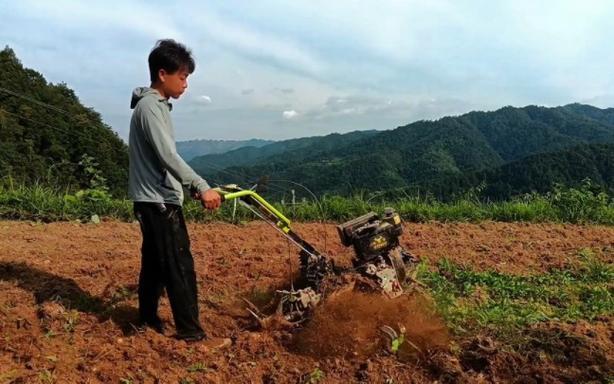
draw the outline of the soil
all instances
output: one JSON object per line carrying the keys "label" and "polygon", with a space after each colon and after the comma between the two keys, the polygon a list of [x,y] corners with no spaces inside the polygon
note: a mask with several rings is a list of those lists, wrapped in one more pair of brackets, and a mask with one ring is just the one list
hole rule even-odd
{"label": "soil", "polygon": [[[461,338],[452,337],[426,300],[416,295],[388,301],[368,294],[341,291],[320,306],[309,324],[299,332],[276,327],[255,330],[253,320],[242,307],[241,296],[265,302],[274,288],[287,286],[290,277],[296,275],[298,260],[296,250],[266,224],[257,222],[235,225],[221,223],[188,225],[198,277],[201,320],[209,336],[231,338],[231,345],[214,351],[197,342],[191,344],[173,339],[173,324],[169,304],[164,297],[159,312],[166,326],[165,334],[136,327],[140,236],[138,224],[107,221],[97,225],[72,222],[43,224],[0,220],[0,383],[345,383],[502,382],[539,383],[606,382],[614,376],[614,322],[612,316],[575,324],[541,323],[523,331],[529,343],[515,349],[487,333]],[[494,269],[505,273],[532,274],[576,265],[579,249],[590,248],[601,261],[614,262],[614,227],[486,222],[481,224],[447,223],[405,224],[402,245],[410,252],[433,263],[444,257],[477,270]],[[294,230],[341,265],[349,265],[353,251],[340,245],[334,224],[298,223]],[[387,349],[377,329],[384,324],[406,328],[406,342],[394,357]]]}

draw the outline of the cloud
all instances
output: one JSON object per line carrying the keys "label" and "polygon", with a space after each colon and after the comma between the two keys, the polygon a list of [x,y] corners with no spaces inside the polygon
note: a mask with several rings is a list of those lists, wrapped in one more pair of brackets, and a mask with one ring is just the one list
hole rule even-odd
{"label": "cloud", "polygon": [[294,110],[285,110],[287,111],[283,111],[282,115],[284,119],[289,120],[296,118],[298,116],[298,112],[297,112]]}
{"label": "cloud", "polygon": [[[236,21],[231,17],[221,16],[219,12],[208,6],[200,3],[194,7],[202,7],[198,10],[199,16],[194,27],[203,32],[217,44],[233,50],[239,54],[259,59],[266,60],[270,63],[289,69],[309,74],[317,74],[324,69],[326,62],[318,57],[314,51],[309,49],[291,36],[283,36],[268,32],[260,25],[253,26],[244,22]],[[183,6],[180,12],[184,12]]]}
{"label": "cloud", "polygon": [[[151,4],[143,0],[96,2],[59,1],[0,1],[4,16],[0,25],[0,40],[14,49],[24,65],[43,74],[51,83],[67,82],[83,103],[99,111],[107,123],[126,138],[130,113],[124,100],[131,88],[149,83],[146,58],[156,39],[170,37],[188,44],[197,59],[197,71],[190,78],[190,88],[185,109],[180,99],[173,116],[183,137],[202,136],[202,121],[208,121],[206,134],[238,137],[292,137],[358,129],[387,129],[419,119],[433,119],[474,109],[492,109],[505,105],[558,105],[585,100],[603,107],[614,106],[614,73],[611,69],[614,51],[608,48],[614,35],[614,3],[606,0],[592,0],[589,4],[565,0],[553,7],[547,2],[520,0],[457,2],[450,0],[422,1],[412,0],[377,3],[340,0],[332,2],[323,0],[283,2],[278,0],[207,2],[192,0]],[[283,131],[275,125],[292,120]],[[185,17],[186,10],[199,17]],[[121,77],[113,71],[122,67]],[[227,126],[242,128],[228,131]]]}
{"label": "cloud", "polygon": [[403,100],[398,100],[394,101],[389,98],[380,96],[364,95],[359,95],[333,96],[329,97],[323,105],[316,109],[311,111],[312,116],[316,118],[322,118],[337,115],[357,115],[385,111],[393,111],[397,112],[409,109],[409,103]]}
{"label": "cloud", "polygon": [[206,105],[211,104],[212,102],[212,100],[210,96],[206,95],[202,95],[198,97],[199,104],[200,103]]}
{"label": "cloud", "polygon": [[[476,105],[464,100],[451,98],[433,98],[429,99],[419,98],[406,98],[394,99],[384,96],[361,94],[339,96],[331,96],[323,103],[305,111],[301,115],[303,121],[308,122],[330,122],[332,126],[341,125],[345,126],[350,122],[358,122],[362,120],[376,124],[375,128],[379,129],[394,128],[386,125],[390,120],[403,125],[414,121],[426,119],[428,120],[435,119],[448,115],[456,115],[464,113],[476,108]],[[486,105],[487,109],[496,106]],[[383,123],[377,125],[378,119]]]}
{"label": "cloud", "polygon": [[602,108],[610,108],[614,106],[614,94],[610,93],[601,94],[587,99],[580,100],[579,102],[584,104],[588,104]]}
{"label": "cloud", "polygon": [[[158,39],[162,36],[183,40],[183,35],[172,19],[150,7],[128,2],[117,3],[111,6],[107,3],[83,2],[64,0],[60,0],[52,2],[41,2],[29,0],[24,0],[15,4],[17,11],[27,15],[32,18],[48,23],[61,25],[63,29],[76,30],[80,32],[90,32],[97,29],[107,33],[115,28],[136,33],[154,39]],[[140,17],[134,17],[137,13]]]}

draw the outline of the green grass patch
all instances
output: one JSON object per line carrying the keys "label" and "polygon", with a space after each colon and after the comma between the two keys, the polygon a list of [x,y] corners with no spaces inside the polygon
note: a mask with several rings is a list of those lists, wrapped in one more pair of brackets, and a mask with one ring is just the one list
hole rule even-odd
{"label": "green grass patch", "polygon": [[455,264],[447,260],[442,260],[435,267],[423,262],[418,266],[418,279],[426,285],[433,297],[437,307],[453,330],[460,333],[485,328],[496,330],[517,329],[539,321],[554,321],[573,322],[581,319],[592,320],[600,316],[614,315],[614,264],[599,262],[588,249],[578,254],[581,264],[575,268],[525,276],[501,273],[494,271],[475,271]]}
{"label": "green grass patch", "polygon": [[[372,211],[383,212],[386,207],[394,207],[407,222],[441,221],[446,222],[478,222],[486,220],[513,222],[517,221],[540,222],[563,222],[614,225],[614,199],[602,192],[594,192],[590,183],[578,188],[559,188],[546,195],[529,195],[503,202],[481,201],[475,197],[468,197],[452,202],[441,202],[428,197],[405,196],[389,201],[372,200],[361,194],[353,197],[323,196],[317,201],[306,201],[293,205],[271,201],[278,209],[293,220],[304,221],[344,221]],[[114,198],[104,189],[85,189],[74,193],[41,185],[27,185],[0,184],[0,218],[22,220],[58,221],[75,220],[96,220],[95,216],[127,221],[133,221],[132,204],[129,200]],[[223,221],[236,223],[256,219],[250,211],[240,206],[235,207],[232,201],[222,205],[221,209],[214,212],[205,211],[199,202],[187,198],[183,208],[187,220],[200,222]]]}

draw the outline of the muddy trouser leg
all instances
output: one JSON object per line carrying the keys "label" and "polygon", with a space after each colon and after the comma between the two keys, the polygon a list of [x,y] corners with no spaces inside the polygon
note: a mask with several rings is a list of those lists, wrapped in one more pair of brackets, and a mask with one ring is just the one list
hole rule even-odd
{"label": "muddy trouser leg", "polygon": [[[151,254],[155,255],[155,268],[160,274],[153,273],[166,288],[172,310],[178,337],[200,336],[204,334],[198,318],[199,314],[198,308],[196,279],[193,260],[190,250],[189,239],[181,207],[168,204],[164,207],[158,204],[138,203],[147,205],[147,215],[150,219],[143,232],[144,236],[149,235],[151,240]],[[143,297],[141,301],[141,289],[139,289],[139,303],[149,310],[154,298],[156,310],[160,291],[156,291],[156,285],[147,280],[147,270],[144,263],[142,273],[146,271],[145,282],[143,286]]]}

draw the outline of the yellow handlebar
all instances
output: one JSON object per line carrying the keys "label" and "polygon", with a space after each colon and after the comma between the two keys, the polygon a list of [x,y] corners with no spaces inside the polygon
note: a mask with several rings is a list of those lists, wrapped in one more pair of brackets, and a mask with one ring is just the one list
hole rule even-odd
{"label": "yellow handlebar", "polygon": [[221,194],[222,198],[222,202],[227,200],[231,200],[240,198],[248,196],[256,200],[260,205],[271,213],[281,221],[284,222],[276,224],[280,227],[287,227],[289,230],[290,220],[286,217],[257,193],[251,190],[242,190],[230,192],[226,191],[222,188],[212,188]]}

